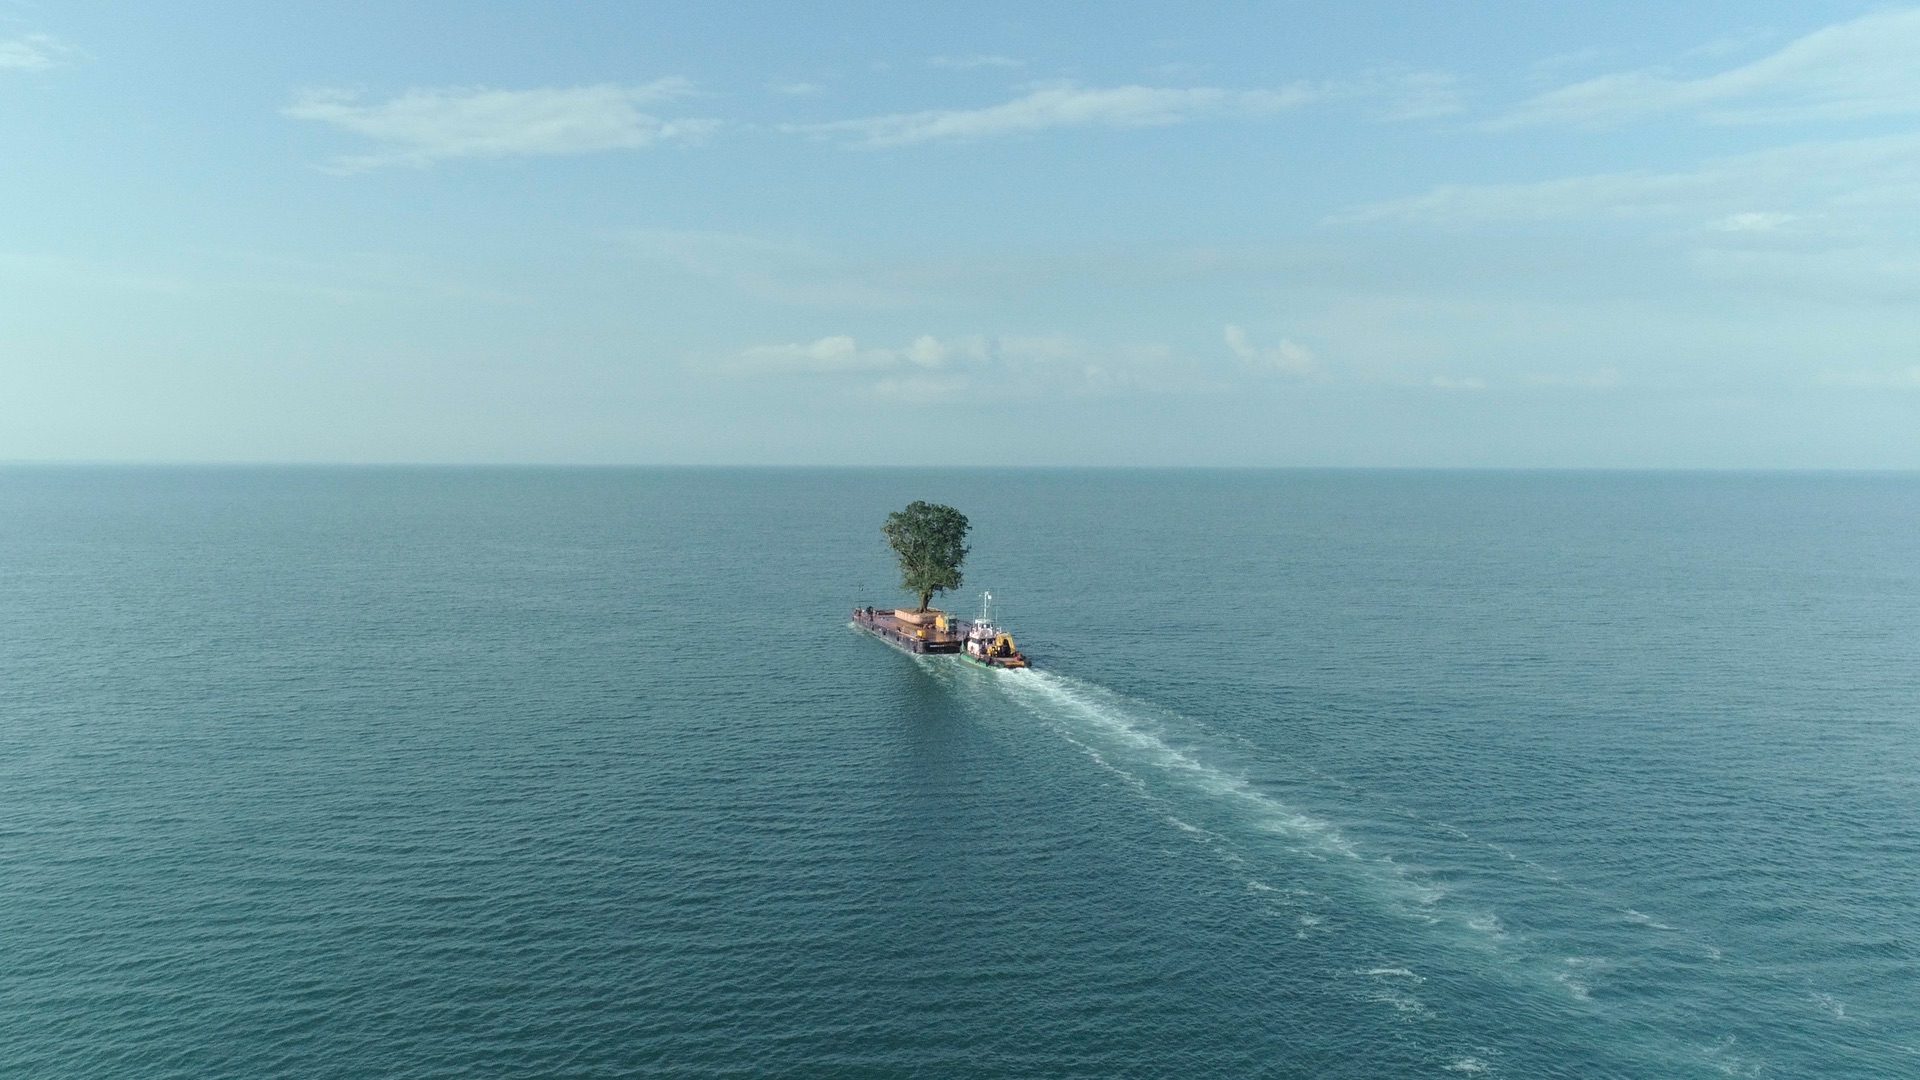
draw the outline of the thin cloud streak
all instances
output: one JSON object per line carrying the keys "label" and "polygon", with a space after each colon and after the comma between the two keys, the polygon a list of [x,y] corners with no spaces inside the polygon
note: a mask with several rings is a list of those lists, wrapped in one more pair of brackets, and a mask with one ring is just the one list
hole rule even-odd
{"label": "thin cloud streak", "polygon": [[1012,388],[1029,398],[1101,396],[1119,394],[1185,394],[1215,392],[1225,389],[1224,371],[1196,361],[1161,343],[1097,344],[1071,335],[1009,336],[964,335],[944,338],[923,334],[904,346],[862,346],[853,336],[841,334],[806,342],[753,346],[710,366],[718,374],[753,380],[775,377],[821,381],[861,396],[900,400],[950,401],[1001,394]]}
{"label": "thin cloud streak", "polygon": [[61,66],[76,54],[76,50],[47,34],[31,34],[0,42],[0,71],[38,72]]}
{"label": "thin cloud streak", "polygon": [[1135,85],[1101,88],[1062,83],[1040,87],[1008,102],[981,108],[897,113],[826,123],[782,126],[785,132],[825,136],[850,136],[868,146],[898,146],[941,141],[969,141],[1067,128],[1125,129],[1167,126],[1205,118],[1270,115],[1303,105],[1321,95],[1304,85],[1279,89],[1233,90],[1212,87],[1162,88]]}
{"label": "thin cloud streak", "polygon": [[355,94],[334,90],[311,91],[281,111],[288,118],[318,122],[370,139],[383,148],[373,153],[334,158],[332,168],[348,173],[389,165],[424,166],[451,159],[567,155],[643,148],[663,141],[696,139],[716,128],[717,121],[701,119],[668,120],[641,110],[638,106],[684,97],[693,91],[685,79],[668,78],[638,86],[606,84],[579,87],[503,90],[484,88],[417,89],[380,103],[362,104]]}
{"label": "thin cloud streak", "polygon": [[1767,57],[1712,75],[1689,79],[1643,70],[1612,73],[1566,86],[1535,97],[1485,126],[1492,131],[1547,125],[1605,126],[1670,114],[1689,114],[1703,121],[1726,124],[1855,119],[1920,113],[1920,8],[1878,12],[1807,34]]}
{"label": "thin cloud streak", "polygon": [[1013,69],[1023,67],[1026,61],[1003,55],[973,55],[960,57],[938,56],[930,57],[927,62],[930,66],[951,70],[973,70],[994,68],[1001,69]]}
{"label": "thin cloud streak", "polygon": [[1316,358],[1309,349],[1293,341],[1284,339],[1274,346],[1268,347],[1257,346],[1243,328],[1229,323],[1223,330],[1223,339],[1229,350],[1243,366],[1252,371],[1273,373],[1302,378],[1319,374],[1319,366]]}
{"label": "thin cloud streak", "polygon": [[[1871,208],[1884,193],[1910,193],[1920,181],[1920,134],[1807,143],[1709,161],[1694,170],[1670,172],[1617,172],[1520,183],[1441,186],[1421,195],[1355,207],[1326,219],[1328,224],[1349,225],[1396,222],[1459,228],[1555,219],[1608,219],[1713,216],[1719,228],[1752,231],[1785,224],[1812,206]],[[1792,209],[1754,210],[1757,199]],[[1897,208],[1902,200],[1892,199],[1887,205]]]}

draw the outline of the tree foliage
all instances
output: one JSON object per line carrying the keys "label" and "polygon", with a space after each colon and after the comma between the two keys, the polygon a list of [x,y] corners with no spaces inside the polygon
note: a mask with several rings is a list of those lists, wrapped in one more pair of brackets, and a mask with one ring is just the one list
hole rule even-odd
{"label": "tree foliage", "polygon": [[919,611],[926,611],[934,593],[958,588],[962,581],[961,564],[970,550],[965,542],[970,526],[966,517],[951,506],[916,501],[890,515],[882,530],[899,558],[903,587],[919,596]]}

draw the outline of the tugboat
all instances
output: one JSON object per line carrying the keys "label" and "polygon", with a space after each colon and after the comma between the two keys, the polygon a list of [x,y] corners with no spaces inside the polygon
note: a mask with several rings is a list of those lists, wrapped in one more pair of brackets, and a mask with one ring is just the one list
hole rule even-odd
{"label": "tugboat", "polygon": [[980,666],[992,668],[1019,669],[1029,667],[1029,662],[1017,647],[1011,634],[991,621],[991,592],[982,594],[982,617],[966,624],[963,649],[959,652],[962,659]]}

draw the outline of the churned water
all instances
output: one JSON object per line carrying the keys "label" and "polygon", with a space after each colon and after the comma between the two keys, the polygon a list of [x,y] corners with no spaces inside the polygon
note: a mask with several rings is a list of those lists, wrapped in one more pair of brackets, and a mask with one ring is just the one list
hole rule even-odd
{"label": "churned water", "polygon": [[[1905,476],[1228,472],[17,468],[0,472],[0,1076],[17,1077],[865,1076],[1688,1077],[1920,1077],[1920,478]],[[914,497],[954,503],[976,521],[962,612],[989,586],[1040,671],[994,672],[897,653],[849,628],[848,608],[898,596],[880,520]]]}

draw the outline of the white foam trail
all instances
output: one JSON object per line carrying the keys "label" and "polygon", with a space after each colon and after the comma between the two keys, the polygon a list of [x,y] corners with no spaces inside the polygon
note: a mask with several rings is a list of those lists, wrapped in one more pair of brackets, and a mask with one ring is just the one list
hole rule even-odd
{"label": "white foam trail", "polygon": [[1710,1065],[1723,1075],[1732,1076],[1760,1076],[1766,1071],[1765,1062],[1748,1059],[1734,1052],[1737,1041],[1736,1035],[1728,1034],[1713,1046],[1706,1049],[1704,1055]]}
{"label": "white foam trail", "polygon": [[[1300,857],[1352,866],[1400,893],[1401,914],[1432,925],[1445,921],[1473,932],[1490,949],[1520,948],[1536,955],[1546,969],[1532,968],[1579,1002],[1591,1001],[1594,958],[1573,957],[1556,964],[1527,941],[1527,935],[1513,936],[1496,913],[1453,905],[1450,886],[1427,878],[1420,869],[1401,865],[1390,855],[1370,855],[1330,822],[1297,809],[1245,778],[1209,764],[1163,735],[1156,713],[1186,726],[1187,719],[1068,676],[1029,670],[994,684],[1050,724],[1057,734],[1146,798],[1168,805],[1137,767],[1147,764],[1202,792],[1251,810],[1253,827],[1288,839],[1287,850]],[[1560,873],[1502,845],[1480,839],[1459,826],[1398,807],[1357,786],[1302,764],[1301,769],[1367,803],[1428,825],[1437,835],[1494,852],[1508,865],[1522,867],[1587,897],[1594,905],[1651,930],[1672,932],[1678,929],[1632,907],[1613,902],[1599,891],[1568,884]],[[1243,863],[1227,836],[1200,827],[1174,813],[1165,814],[1166,822],[1233,863]],[[1324,931],[1325,916],[1270,895],[1268,903],[1292,909],[1299,937]],[[1115,765],[1092,744],[1124,749],[1129,769]],[[1263,881],[1249,880],[1252,892],[1271,893]],[[1242,735],[1223,735],[1261,753]],[[1719,949],[1702,943],[1710,958],[1719,959]]]}
{"label": "white foam trail", "polygon": [[1089,720],[1108,735],[1143,753],[1155,765],[1181,775],[1207,792],[1251,804],[1259,811],[1259,827],[1308,842],[1314,847],[1355,861],[1361,857],[1352,843],[1330,823],[1307,815],[1254,788],[1248,781],[1207,765],[1132,722],[1117,707],[1094,700],[1091,694],[1068,685],[1062,677],[1043,672],[1031,672],[1032,678],[1009,683]]}
{"label": "white foam trail", "polygon": [[1445,1066],[1446,1071],[1472,1075],[1486,1074],[1491,1070],[1491,1066],[1485,1060],[1471,1056],[1463,1056]]}
{"label": "white foam trail", "polygon": [[1507,933],[1500,919],[1492,913],[1485,913],[1468,918],[1467,926],[1492,938],[1497,939],[1506,938]]}
{"label": "white foam trail", "polygon": [[[1564,881],[1564,877],[1559,871],[1541,864],[1498,843],[1481,840],[1466,830],[1449,822],[1442,821],[1386,799],[1378,793],[1298,759],[1289,759],[1289,766],[1314,778],[1315,783],[1338,789],[1381,811],[1429,826],[1456,839],[1482,846],[1507,860],[1532,870],[1557,883]],[[1265,754],[1270,751],[1242,733],[1215,729],[1208,725],[1209,733],[1235,743],[1251,753]]]}
{"label": "white foam trail", "polygon": [[1394,988],[1384,988],[1365,995],[1367,1000],[1386,1005],[1406,1017],[1423,1021],[1429,1021],[1437,1018],[1437,1014],[1418,997],[1402,989]]}
{"label": "white foam trail", "polygon": [[[1442,921],[1441,915],[1499,945],[1508,937],[1496,916],[1441,911],[1451,890],[1386,856],[1369,857],[1333,824],[1294,808],[1244,779],[1207,764],[1156,734],[1141,714],[1150,710],[1090,684],[1048,672],[1027,671],[1028,678],[1001,684],[1016,700],[1053,723],[1057,733],[1101,767],[1121,777],[1142,796],[1163,803],[1140,775],[1119,767],[1057,722],[1062,715],[1076,718],[1135,755],[1206,793],[1252,808],[1254,827],[1289,840],[1286,850],[1302,858],[1361,866],[1379,883],[1403,892],[1404,914],[1432,925]],[[1206,832],[1207,841],[1225,860],[1237,864],[1244,861],[1221,834]],[[1321,925],[1319,916],[1301,923],[1306,929]],[[1169,818],[1169,823],[1187,833],[1186,822]]]}
{"label": "white foam trail", "polygon": [[1816,992],[1811,996],[1824,1012],[1836,1020],[1848,1020],[1845,1005],[1831,994]]}
{"label": "white foam trail", "polygon": [[1590,988],[1584,983],[1566,973],[1561,973],[1555,976],[1555,980],[1563,986],[1574,1000],[1585,1002],[1591,1000]]}
{"label": "white foam trail", "polygon": [[[1539,862],[1503,844],[1481,839],[1467,830],[1399,804],[1371,790],[1297,759],[1288,759],[1288,767],[1315,778],[1313,782],[1345,792],[1372,809],[1423,824],[1458,841],[1480,847],[1558,887],[1577,893],[1598,907],[1620,909],[1624,906],[1601,889],[1570,883],[1562,871]],[[1446,887],[1420,881],[1394,866],[1389,873],[1414,889],[1421,907],[1432,907],[1450,892]],[[1210,737],[1231,742],[1258,756],[1271,756],[1271,750],[1238,731],[1220,729],[1182,717],[1207,731]],[[1321,859],[1320,850],[1332,849],[1351,858],[1361,858],[1351,843],[1334,831],[1335,840],[1295,852],[1309,858]],[[1508,936],[1497,920],[1490,917],[1466,920],[1466,926],[1500,940]],[[1625,917],[1655,930],[1685,933],[1682,929],[1627,907]],[[1051,680],[1060,695],[1071,696],[1066,677],[1029,669],[1021,673],[1037,680]],[[1331,830],[1325,823],[1308,818],[1292,823],[1296,830],[1311,833],[1317,824]],[[1721,960],[1721,951],[1711,944],[1699,943],[1710,960]],[[1433,922],[1433,917],[1415,912],[1414,917]],[[1081,702],[1082,707],[1092,707],[1090,702]]]}
{"label": "white foam trail", "polygon": [[1628,907],[1623,914],[1627,921],[1659,931],[1675,931],[1676,927],[1659,921],[1644,913]]}
{"label": "white foam trail", "polygon": [[1579,956],[1565,957],[1562,962],[1565,969],[1554,976],[1555,980],[1561,984],[1574,999],[1583,1002],[1591,1000],[1591,985],[1583,973],[1590,970],[1597,970],[1605,965],[1603,958]]}
{"label": "white foam trail", "polygon": [[1381,967],[1364,970],[1358,973],[1364,976],[1378,978],[1391,978],[1408,980],[1416,984],[1425,983],[1425,978],[1404,967]]}
{"label": "white foam trail", "polygon": [[1112,764],[1096,749],[1068,735],[1061,733],[1063,739],[1083,752],[1095,765],[1119,778],[1122,782],[1144,796],[1151,797],[1144,781],[1130,772]]}

